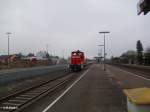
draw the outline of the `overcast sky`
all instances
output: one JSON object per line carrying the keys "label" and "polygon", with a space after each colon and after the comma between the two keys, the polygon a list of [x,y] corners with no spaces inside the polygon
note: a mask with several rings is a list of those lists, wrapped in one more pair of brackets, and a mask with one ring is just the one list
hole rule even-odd
{"label": "overcast sky", "polygon": [[141,40],[143,44],[144,48],[150,45],[150,14],[138,16],[136,7],[138,0],[0,0],[0,54],[7,54],[7,37],[5,33],[8,31],[12,32],[10,44],[11,48],[10,47],[11,53],[16,53],[21,52],[24,54],[31,52],[35,53],[41,50],[46,50],[46,45],[49,45],[48,50],[50,54],[62,56],[65,55],[65,57],[69,56],[71,51],[74,50],[79,49],[85,52],[87,57],[93,57],[97,55],[99,47],[96,45],[103,44],[103,35],[98,34],[99,31],[110,31],[111,33],[106,36],[106,49],[108,57],[112,56],[118,56],[122,53],[130,49],[136,50],[136,41]]}

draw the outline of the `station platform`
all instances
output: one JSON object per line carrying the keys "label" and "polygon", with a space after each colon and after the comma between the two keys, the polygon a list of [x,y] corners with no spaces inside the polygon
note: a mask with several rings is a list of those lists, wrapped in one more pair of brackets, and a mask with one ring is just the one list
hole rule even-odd
{"label": "station platform", "polygon": [[88,71],[81,80],[78,81],[68,92],[55,103],[52,107],[47,110],[47,112],[126,112],[126,98],[122,91],[118,86],[117,88],[116,82],[111,79],[107,74],[107,72],[103,71],[101,66],[99,64],[95,64],[91,66]]}

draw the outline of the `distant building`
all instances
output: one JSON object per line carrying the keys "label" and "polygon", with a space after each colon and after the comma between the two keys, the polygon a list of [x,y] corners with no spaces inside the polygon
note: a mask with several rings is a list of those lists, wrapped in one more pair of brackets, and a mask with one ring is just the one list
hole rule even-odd
{"label": "distant building", "polygon": [[40,51],[36,53],[36,56],[37,60],[46,60],[47,58],[47,52],[45,51]]}
{"label": "distant building", "polygon": [[95,61],[98,63],[102,63],[102,59],[105,57],[96,56],[98,57],[94,57]]}
{"label": "distant building", "polygon": [[60,62],[60,61],[59,57],[52,57],[50,58],[52,62],[52,64],[59,64]]}
{"label": "distant building", "polygon": [[[8,62],[8,55],[1,55],[0,58],[0,63],[3,64],[7,64]],[[19,55],[15,54],[13,54],[9,56],[10,62],[13,62],[20,59]]]}
{"label": "distant building", "polygon": [[6,64],[8,59],[8,56],[6,55],[1,55],[0,58],[0,64]]}

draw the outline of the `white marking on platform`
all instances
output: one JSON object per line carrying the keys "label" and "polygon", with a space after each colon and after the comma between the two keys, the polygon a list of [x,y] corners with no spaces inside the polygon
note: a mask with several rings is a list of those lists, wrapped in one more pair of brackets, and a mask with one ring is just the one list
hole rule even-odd
{"label": "white marking on platform", "polygon": [[86,75],[89,70],[89,69],[85,71],[74,83],[70,86],[58,97],[50,104],[41,112],[47,112],[53,105],[67,93],[72,87]]}

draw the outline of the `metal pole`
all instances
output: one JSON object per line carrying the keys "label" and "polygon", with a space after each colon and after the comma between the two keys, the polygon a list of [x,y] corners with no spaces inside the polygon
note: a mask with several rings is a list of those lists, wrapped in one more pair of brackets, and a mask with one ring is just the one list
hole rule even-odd
{"label": "metal pole", "polygon": [[106,59],[105,46],[105,34],[107,33],[111,33],[108,31],[102,31],[104,32],[99,32],[100,34],[104,34],[104,63],[103,61],[104,65],[104,72],[106,70],[105,59]]}
{"label": "metal pole", "polygon": [[46,51],[48,54],[48,44],[46,44]]}
{"label": "metal pole", "polygon": [[10,66],[10,60],[9,47],[9,33],[8,35],[8,69]]}
{"label": "metal pole", "polygon": [[63,48],[63,60],[64,58],[64,54],[65,50]]}
{"label": "metal pole", "polygon": [[106,57],[105,52],[105,32],[104,34],[104,71],[106,70],[105,61],[105,57],[106,59],[105,55]]}
{"label": "metal pole", "polygon": [[10,34],[13,34],[10,32],[5,33],[8,35],[8,61],[7,59],[8,65],[8,69],[10,66],[10,52],[9,54],[10,50],[10,44],[9,46],[10,40]]}

